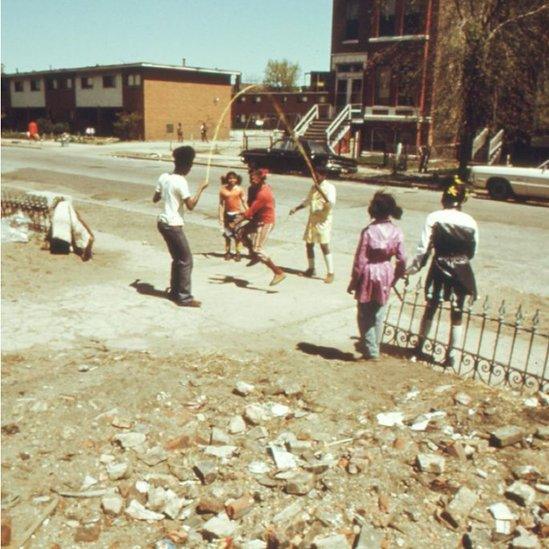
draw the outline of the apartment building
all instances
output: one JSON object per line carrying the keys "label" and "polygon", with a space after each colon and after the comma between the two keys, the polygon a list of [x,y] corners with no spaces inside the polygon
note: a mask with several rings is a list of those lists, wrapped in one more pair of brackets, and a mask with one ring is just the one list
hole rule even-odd
{"label": "apartment building", "polygon": [[334,73],[334,101],[338,110],[351,103],[362,106],[360,121],[353,116],[354,129],[358,131],[362,149],[371,150],[382,150],[391,148],[396,142],[402,142],[410,146],[417,146],[428,142],[431,128],[431,116],[434,60],[437,37],[438,0],[334,0],[331,55],[331,69]]}
{"label": "apartment building", "polygon": [[[68,124],[72,132],[84,132],[86,127],[94,126],[97,135],[113,135],[113,125],[119,112],[136,113],[140,116],[140,138],[148,140],[172,139],[176,135],[178,124],[182,126],[185,139],[198,138],[201,123],[205,122],[211,129],[215,126],[231,97],[232,85],[240,79],[240,72],[215,69],[145,63],[125,64],[50,70],[2,75],[2,102],[3,124],[5,128],[25,130],[28,121],[43,118]],[[220,128],[220,138],[228,138],[231,122],[230,117],[226,117]]]}

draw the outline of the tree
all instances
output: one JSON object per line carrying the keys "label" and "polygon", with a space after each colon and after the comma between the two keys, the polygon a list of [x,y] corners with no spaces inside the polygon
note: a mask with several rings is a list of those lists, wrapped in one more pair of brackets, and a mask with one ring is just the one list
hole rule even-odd
{"label": "tree", "polygon": [[113,124],[114,134],[123,140],[139,139],[141,132],[141,126],[142,118],[137,112],[128,113],[124,112],[116,113],[117,119]]}
{"label": "tree", "polygon": [[263,82],[264,86],[269,89],[284,90],[296,89],[300,70],[298,63],[292,63],[285,59],[279,61],[275,60],[268,60],[265,70],[265,74]]}
{"label": "tree", "polygon": [[435,107],[434,111],[435,123],[447,140],[459,142],[458,157],[463,171],[470,159],[472,143],[475,135],[480,129],[487,127],[493,130],[504,129],[508,142],[517,143],[532,131],[537,97],[540,87],[540,79],[547,75],[548,41],[544,38],[546,29],[549,25],[549,5],[543,0],[523,0],[512,2],[505,0],[449,0],[442,3],[439,30],[440,47],[437,64]]}

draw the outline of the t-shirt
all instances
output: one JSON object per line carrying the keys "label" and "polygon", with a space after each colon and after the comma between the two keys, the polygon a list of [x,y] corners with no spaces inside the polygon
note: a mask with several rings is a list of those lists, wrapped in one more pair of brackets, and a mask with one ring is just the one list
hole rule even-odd
{"label": "t-shirt", "polygon": [[259,223],[270,224],[274,224],[275,220],[275,201],[273,192],[271,188],[268,184],[264,183],[260,187],[252,204],[244,214],[245,217]]}
{"label": "t-shirt", "polygon": [[181,226],[184,224],[183,219],[179,212],[182,204],[190,195],[188,184],[184,176],[174,174],[164,173],[159,177],[156,190],[161,195],[163,211],[158,215],[158,221],[165,223],[172,226]]}
{"label": "t-shirt", "polygon": [[331,222],[332,218],[332,211],[336,201],[336,187],[330,182],[325,180],[320,183],[320,188],[328,200],[327,204],[315,185],[312,186],[304,203],[305,206],[309,206],[309,219],[312,224],[321,224],[327,222]]}
{"label": "t-shirt", "polygon": [[223,202],[225,207],[225,212],[229,213],[240,212],[242,208],[242,202],[244,194],[242,189],[239,185],[235,185],[230,189],[224,186],[220,190],[220,198]]}

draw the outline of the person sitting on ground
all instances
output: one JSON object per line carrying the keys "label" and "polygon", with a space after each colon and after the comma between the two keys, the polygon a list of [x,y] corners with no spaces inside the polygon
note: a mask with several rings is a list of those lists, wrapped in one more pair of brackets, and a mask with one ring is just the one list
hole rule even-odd
{"label": "person sitting on ground", "polygon": [[264,247],[275,222],[275,201],[272,189],[266,182],[267,169],[250,168],[250,175],[251,184],[258,189],[254,201],[242,215],[237,217],[236,224],[241,224],[245,219],[249,222],[237,231],[237,236],[243,243],[249,251],[251,258],[248,266],[261,262],[267,266],[273,273],[273,277],[270,283],[271,287],[281,282],[286,276],[280,267],[276,265],[265,252]]}
{"label": "person sitting on ground", "polygon": [[238,215],[244,211],[247,207],[244,197],[244,191],[240,185],[242,178],[234,172],[230,171],[226,175],[221,177],[221,186],[219,194],[219,219],[221,230],[225,240],[225,260],[231,260],[231,239],[235,240],[235,261],[239,262],[241,259],[241,242],[236,237],[234,233],[234,223]]}
{"label": "person sitting on ground", "polygon": [[[360,337],[357,348],[366,360],[379,360],[384,317],[386,306],[392,286],[405,274],[406,258],[403,244],[404,240],[402,230],[389,219],[401,219],[402,211],[391,194],[381,191],[377,191],[370,203],[368,212],[373,221],[362,231],[356,251],[349,285],[347,291],[354,294],[357,302],[357,318]],[[395,267],[391,261],[393,257],[397,258]]]}
{"label": "person sitting on ground", "polygon": [[327,271],[324,283],[332,283],[334,279],[333,257],[330,249],[333,209],[336,202],[336,187],[326,179],[328,173],[325,165],[315,168],[314,182],[305,200],[297,206],[290,210],[290,215],[309,206],[309,215],[303,238],[306,244],[306,253],[309,267],[302,273],[307,277],[316,276],[314,246],[316,242],[320,245],[326,265]]}
{"label": "person sitting on ground", "polygon": [[418,357],[425,358],[424,345],[429,335],[437,308],[442,301],[450,302],[451,310],[451,331],[444,364],[451,367],[455,365],[456,354],[461,342],[463,309],[466,296],[476,300],[476,282],[470,261],[475,255],[478,245],[478,227],[476,221],[469,215],[460,210],[467,197],[467,186],[457,177],[443,193],[441,201],[443,209],[433,212],[427,216],[420,242],[417,248],[417,254],[407,272],[408,275],[417,273],[425,266],[432,251],[433,256],[425,285],[426,307],[421,321],[416,352]]}
{"label": "person sitting on ground", "polygon": [[183,218],[179,211],[183,203],[190,211],[195,208],[204,189],[209,185],[205,180],[199,187],[195,196],[191,196],[185,176],[190,172],[195,155],[194,149],[189,146],[182,146],[173,150],[174,169],[173,173],[164,173],[159,177],[153,198],[153,202],[163,201],[163,208],[158,218],[157,227],[165,241],[172,259],[170,285],[168,296],[176,305],[186,307],[201,307],[201,302],[194,299],[191,290],[191,276],[193,264],[192,253],[183,229]]}

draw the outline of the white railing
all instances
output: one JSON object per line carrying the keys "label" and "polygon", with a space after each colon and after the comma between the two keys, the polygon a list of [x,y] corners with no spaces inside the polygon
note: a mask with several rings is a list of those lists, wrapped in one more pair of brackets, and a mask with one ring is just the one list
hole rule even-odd
{"label": "white railing", "polygon": [[503,144],[504,131],[502,128],[494,137],[489,140],[488,155],[488,161],[489,165],[496,164],[500,160]]}
{"label": "white railing", "polygon": [[297,136],[302,137],[305,133],[314,120],[319,119],[319,107],[316,103],[303,117],[295,127],[294,130],[294,134]]}
{"label": "white railing", "polygon": [[378,106],[374,105],[365,107],[364,116],[365,119],[374,120],[399,121],[409,120],[413,119],[414,120],[419,117],[419,110],[417,107],[395,106]]}
{"label": "white railing", "polygon": [[328,146],[333,149],[348,131],[350,127],[353,118],[362,118],[362,107],[359,105],[347,104],[340,112],[327,128],[326,133]]}
{"label": "white railing", "polygon": [[482,131],[477,134],[473,141],[471,155],[471,157],[474,161],[479,151],[483,148],[486,143],[488,138],[489,132],[488,128],[484,128]]}

